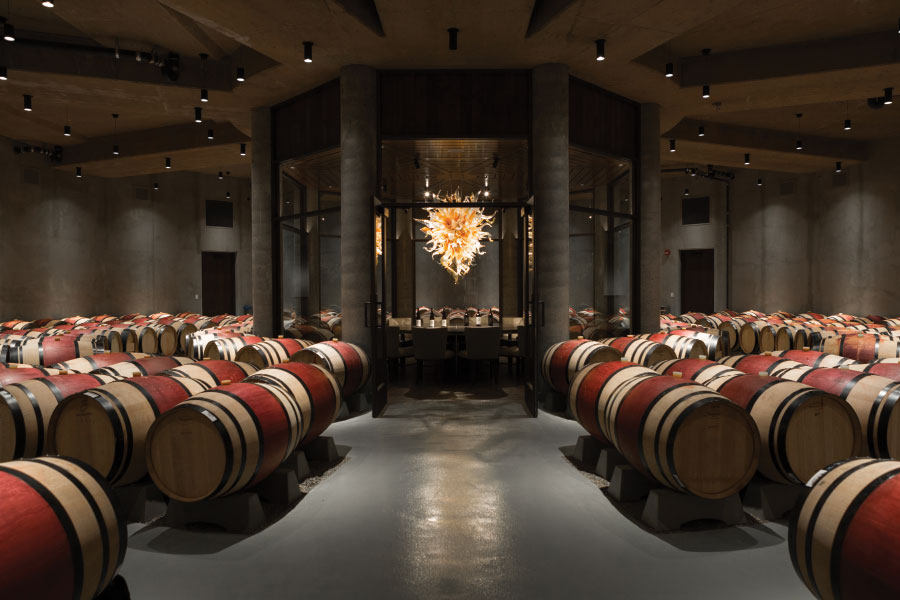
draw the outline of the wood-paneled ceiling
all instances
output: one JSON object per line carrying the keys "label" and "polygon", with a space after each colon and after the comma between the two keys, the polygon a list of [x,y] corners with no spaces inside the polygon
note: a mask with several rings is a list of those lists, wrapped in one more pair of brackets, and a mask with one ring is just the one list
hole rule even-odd
{"label": "wood-paneled ceiling", "polygon": [[[251,108],[275,104],[337,77],[342,64],[361,63],[380,68],[527,68],[545,62],[566,62],[573,75],[640,102],[661,104],[662,140],[684,119],[794,133],[794,113],[804,112],[804,132],[825,137],[865,142],[900,135],[900,105],[871,110],[865,99],[881,95],[884,87],[900,87],[900,7],[895,0],[639,0],[618,3],[539,0],[424,2],[417,0],[94,0],[90,2],[59,2],[54,9],[43,8],[38,0],[11,0],[9,14],[0,6],[22,38],[182,55],[182,71],[179,83],[155,83],[133,75],[137,67],[88,57],[63,67],[57,58],[60,51],[40,50],[34,44],[1,42],[0,63],[9,65],[9,81],[0,82],[0,135],[25,143],[67,146],[112,134],[112,112],[120,114],[117,131],[122,134],[192,123],[193,107],[199,105],[199,53],[209,54],[206,82],[211,102],[203,104],[204,118],[230,124],[249,137]],[[692,161],[741,167],[743,150],[766,157],[766,168],[799,172],[827,170],[834,164],[833,150],[802,155],[765,148],[746,148],[740,134],[723,144],[684,139],[685,152],[676,157],[662,151],[664,165]],[[193,168],[228,168],[245,175],[248,163],[233,153],[230,165],[206,147],[197,147],[195,158],[179,161]],[[112,159],[84,167],[100,175],[160,171],[158,156],[147,154],[145,166],[134,156],[128,169],[119,169]],[[240,85],[226,77],[241,63],[251,76]],[[446,28],[459,27],[459,50],[448,50]],[[606,61],[594,61],[595,39],[606,38]],[[301,41],[314,41],[312,64],[303,62]],[[848,102],[854,127],[849,133],[841,129]],[[700,84],[708,78],[713,92],[708,100],[700,98]],[[34,112],[22,111],[22,94],[33,95]],[[670,61],[676,64],[676,78],[663,78],[664,64]],[[67,121],[74,131],[72,139],[61,135]]]}

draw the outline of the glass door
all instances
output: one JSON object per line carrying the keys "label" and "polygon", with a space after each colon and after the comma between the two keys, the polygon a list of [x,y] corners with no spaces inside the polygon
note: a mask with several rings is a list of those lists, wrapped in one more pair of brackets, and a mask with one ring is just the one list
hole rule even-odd
{"label": "glass door", "polygon": [[386,408],[388,396],[387,315],[389,303],[385,301],[388,288],[386,266],[389,260],[388,219],[389,212],[377,197],[373,199],[372,208],[375,251],[375,259],[372,272],[371,287],[371,298],[366,311],[366,323],[371,332],[372,363],[371,361],[373,418],[381,417]]}
{"label": "glass door", "polygon": [[525,340],[519,343],[520,350],[523,354],[524,370],[524,403],[527,414],[532,417],[537,417],[538,413],[537,404],[536,381],[540,368],[535,350],[538,309],[535,294],[533,204],[534,200],[533,195],[520,211],[519,237],[523,245],[522,254],[525,258],[521,262],[523,286],[522,290],[524,313],[524,328]]}

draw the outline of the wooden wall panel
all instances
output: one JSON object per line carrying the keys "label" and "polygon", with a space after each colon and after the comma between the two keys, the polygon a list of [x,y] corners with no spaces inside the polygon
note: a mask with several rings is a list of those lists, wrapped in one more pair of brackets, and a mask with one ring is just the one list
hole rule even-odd
{"label": "wooden wall panel", "polygon": [[340,88],[339,79],[335,79],[273,108],[272,120],[273,126],[274,160],[280,162],[340,146]]}
{"label": "wooden wall panel", "polygon": [[432,70],[428,71],[380,71],[380,123],[382,138],[465,138],[528,137],[530,130],[530,72],[523,70],[497,70],[457,71]]}
{"label": "wooden wall panel", "polygon": [[570,77],[569,97],[570,113],[569,117],[570,137],[570,144],[598,151],[604,154],[634,160],[638,158],[639,121],[640,109],[639,104],[614,94],[577,78]]}

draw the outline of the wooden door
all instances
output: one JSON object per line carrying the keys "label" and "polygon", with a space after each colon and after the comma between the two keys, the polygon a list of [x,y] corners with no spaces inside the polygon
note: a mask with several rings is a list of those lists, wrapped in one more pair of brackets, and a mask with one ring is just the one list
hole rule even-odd
{"label": "wooden door", "polygon": [[701,312],[707,314],[714,313],[714,249],[709,249],[680,250],[681,276],[681,313],[692,312]]}
{"label": "wooden door", "polygon": [[235,253],[213,252],[202,252],[202,308],[203,314],[210,316],[222,314],[235,314],[236,308],[235,273]]}

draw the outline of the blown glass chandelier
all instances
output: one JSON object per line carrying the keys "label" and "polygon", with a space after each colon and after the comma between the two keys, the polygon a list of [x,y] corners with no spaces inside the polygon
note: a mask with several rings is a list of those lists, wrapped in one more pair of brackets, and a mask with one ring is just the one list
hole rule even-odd
{"label": "blown glass chandelier", "polygon": [[434,257],[440,256],[439,263],[453,276],[455,284],[469,272],[476,256],[484,254],[482,241],[486,239],[490,242],[490,233],[483,229],[493,224],[496,214],[486,215],[482,207],[471,207],[459,206],[460,203],[477,202],[477,194],[472,194],[463,198],[458,191],[448,195],[435,194],[435,200],[453,205],[425,208],[429,216],[425,219],[415,219],[426,226],[420,229],[429,237],[424,249]]}

